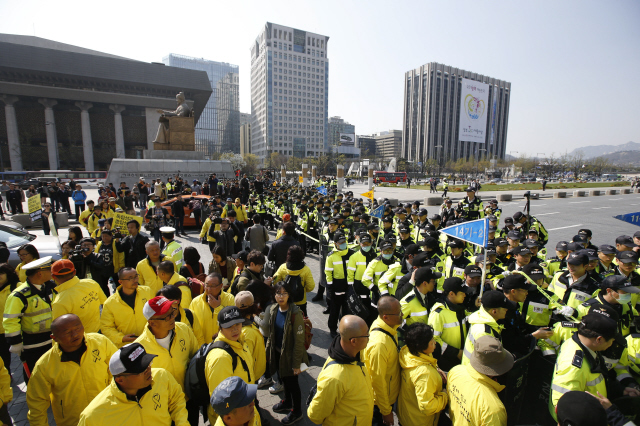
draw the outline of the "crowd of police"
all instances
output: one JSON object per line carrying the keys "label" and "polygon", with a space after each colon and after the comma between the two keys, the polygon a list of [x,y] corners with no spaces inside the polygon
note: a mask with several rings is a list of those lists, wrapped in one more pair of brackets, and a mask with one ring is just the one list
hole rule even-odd
{"label": "crowd of police", "polygon": [[[546,253],[550,236],[540,221],[526,212],[503,218],[496,199],[483,204],[472,186],[456,205],[448,197],[433,215],[417,202],[393,207],[388,200],[370,202],[335,191],[336,180],[319,179],[312,188],[282,185],[268,179],[245,192],[242,177],[237,198],[222,198],[218,191],[201,203],[202,227],[199,237],[214,255],[206,272],[194,247],[185,248],[176,240],[175,215],[151,193],[146,213],[152,238],[144,236],[136,219],[127,224],[128,236],[113,228],[108,212],[91,203],[79,222],[91,236],[82,239],[82,229],[73,230],[62,260],[41,257],[31,244],[17,248],[21,262],[15,270],[7,264],[0,265],[0,306],[3,310],[0,380],[0,421],[11,424],[6,407],[12,397],[9,367],[12,353],[21,358],[27,391],[28,419],[32,425],[46,425],[49,406],[58,425],[131,424],[198,424],[200,413],[213,425],[266,425],[256,395],[258,386],[285,397],[271,409],[285,416],[279,421],[287,426],[303,419],[305,398],[307,417],[316,424],[335,425],[486,425],[522,424],[625,425],[636,415],[640,406],[640,338],[638,252],[640,234],[619,237],[609,245],[593,246],[591,229],[582,229],[569,241],[556,242],[555,253]],[[315,251],[321,259],[321,278],[313,302],[326,301],[327,324],[332,338],[327,358],[310,395],[302,395],[298,379],[311,361],[307,352],[310,336],[306,293],[316,289],[312,271],[303,259]],[[445,235],[442,228],[485,217],[489,223],[489,244],[482,248]],[[261,227],[277,229],[276,240],[267,247],[268,235],[251,231]]]}

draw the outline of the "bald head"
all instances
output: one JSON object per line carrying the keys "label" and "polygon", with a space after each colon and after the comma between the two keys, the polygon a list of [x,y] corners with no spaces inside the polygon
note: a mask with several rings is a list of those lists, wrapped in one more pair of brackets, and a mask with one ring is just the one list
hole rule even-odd
{"label": "bald head", "polygon": [[51,332],[53,336],[58,336],[65,333],[66,330],[70,328],[75,327],[81,322],[80,318],[74,314],[66,314],[57,318],[52,322],[51,327]]}
{"label": "bald head", "polygon": [[342,341],[346,342],[353,338],[358,336],[362,336],[368,334],[368,329],[365,321],[361,318],[357,316],[353,315],[345,315],[341,320],[339,324],[339,331]]}
{"label": "bald head", "polygon": [[387,315],[397,313],[400,308],[400,303],[395,297],[389,296],[382,296],[378,302],[378,308],[379,316]]}

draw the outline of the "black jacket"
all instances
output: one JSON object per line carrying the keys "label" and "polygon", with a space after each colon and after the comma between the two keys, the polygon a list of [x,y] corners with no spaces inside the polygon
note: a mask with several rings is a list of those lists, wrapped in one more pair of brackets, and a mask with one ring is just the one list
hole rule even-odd
{"label": "black jacket", "polygon": [[134,242],[130,235],[127,236],[120,241],[116,241],[116,249],[120,252],[125,252],[125,265],[128,267],[136,268],[137,264],[147,256],[146,253],[145,246],[149,239],[149,238],[139,233]]}
{"label": "black jacket", "polygon": [[269,252],[268,259],[269,261],[273,261],[275,264],[275,270],[277,271],[280,266],[286,262],[287,254],[289,247],[293,246],[300,245],[299,241],[294,237],[285,234],[278,240],[272,244]]}

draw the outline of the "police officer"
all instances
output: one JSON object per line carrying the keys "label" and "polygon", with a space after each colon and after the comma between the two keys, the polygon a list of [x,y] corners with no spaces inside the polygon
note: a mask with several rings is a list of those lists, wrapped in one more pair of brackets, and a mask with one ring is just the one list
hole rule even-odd
{"label": "police officer", "polygon": [[331,294],[330,311],[328,321],[328,325],[332,338],[337,335],[338,322],[340,317],[348,313],[348,307],[346,301],[346,293],[348,288],[347,269],[348,261],[353,252],[348,248],[345,235],[339,231],[334,236],[335,249],[328,255],[325,265],[325,272],[328,290]]}
{"label": "police officer", "polygon": [[412,276],[412,280],[414,284],[413,291],[409,292],[401,301],[402,314],[407,326],[417,322],[428,323],[429,315],[432,308],[436,302],[436,280],[442,277],[441,273],[435,271],[429,267],[422,267],[413,271]]}
{"label": "police officer", "polygon": [[578,252],[573,252],[567,256],[567,262],[568,270],[558,272],[554,277],[548,289],[555,293],[562,301],[568,307],[575,309],[582,303],[594,296],[595,292],[599,290],[599,286],[597,282],[587,274],[586,266],[589,262],[587,256]]}
{"label": "police officer", "polygon": [[182,245],[178,242],[174,240],[175,228],[166,226],[161,228],[160,229],[162,239],[165,245],[163,251],[162,249],[162,254],[168,257],[176,266],[177,270],[179,270],[183,263],[183,250]]}
{"label": "police officer", "polygon": [[360,237],[360,249],[353,254],[349,259],[347,270],[347,277],[348,285],[352,287],[356,294],[360,297],[363,304],[369,311],[369,316],[365,320],[369,327],[375,319],[377,312],[371,301],[369,289],[363,285],[362,278],[368,265],[377,255],[375,249],[373,248],[371,238],[369,234],[365,234]]}
{"label": "police officer", "polygon": [[455,239],[453,239],[446,243],[451,252],[451,254],[445,258],[444,273],[445,278],[456,276],[462,278],[464,275],[464,268],[471,263],[469,259],[463,255],[464,248],[465,246],[463,241]]}
{"label": "police officer", "polygon": [[474,220],[479,219],[484,217],[484,211],[481,200],[476,196],[476,191],[475,187],[467,187],[466,190],[466,197],[458,203],[461,210],[461,216],[467,220]]}

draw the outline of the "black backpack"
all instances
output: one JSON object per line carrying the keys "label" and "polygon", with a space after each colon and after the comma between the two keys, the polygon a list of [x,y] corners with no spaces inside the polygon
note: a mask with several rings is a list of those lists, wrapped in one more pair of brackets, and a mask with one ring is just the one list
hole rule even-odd
{"label": "black backpack", "polygon": [[232,370],[235,371],[239,359],[248,376],[248,383],[251,383],[251,374],[247,365],[243,358],[239,357],[229,344],[221,341],[215,341],[208,344],[203,344],[190,361],[185,376],[184,386],[186,396],[198,406],[205,406],[210,403],[210,393],[207,384],[205,372],[205,367],[207,355],[214,349],[221,349],[228,353],[232,359]]}
{"label": "black backpack", "polygon": [[291,293],[290,298],[294,303],[299,302],[303,300],[305,296],[305,290],[300,276],[288,275],[285,280],[285,284]]}

